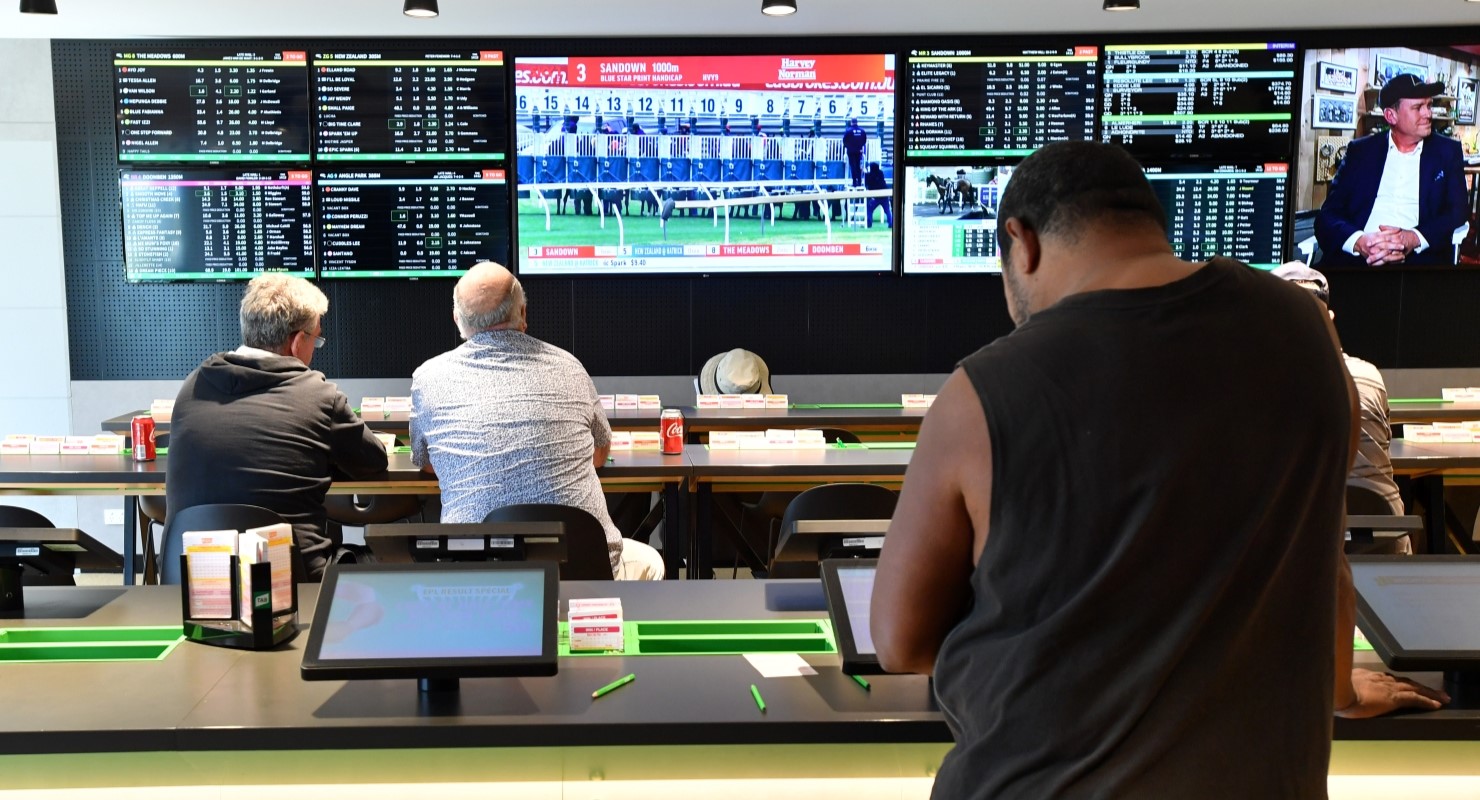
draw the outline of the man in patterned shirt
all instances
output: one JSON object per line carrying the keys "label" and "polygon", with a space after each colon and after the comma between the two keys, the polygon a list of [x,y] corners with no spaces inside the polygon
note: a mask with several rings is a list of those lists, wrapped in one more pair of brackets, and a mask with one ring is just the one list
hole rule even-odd
{"label": "man in patterned shirt", "polygon": [[[1391,433],[1388,414],[1387,392],[1381,373],[1373,364],[1342,351],[1343,360],[1356,386],[1360,413],[1360,439],[1357,453],[1347,480],[1347,485],[1368,490],[1382,498],[1392,515],[1402,515],[1404,511],[1389,455]],[[1274,269],[1272,274],[1309,290],[1325,307],[1329,305],[1329,284],[1324,274],[1308,267],[1302,261],[1293,261]],[[1372,546],[1353,548],[1349,543],[1348,552],[1374,553],[1412,552],[1407,536]],[[1334,320],[1334,311],[1326,311]]]}
{"label": "man in patterned shirt", "polygon": [[613,573],[617,579],[661,579],[664,573],[661,555],[645,543],[623,538],[609,517],[596,469],[606,461],[612,434],[591,379],[577,358],[565,351],[527,335],[527,308],[521,283],[503,266],[486,261],[471,268],[454,288],[454,318],[465,343],[426,362],[413,373],[410,433],[413,462],[437,475],[441,486],[444,522],[480,522],[493,508],[522,503],[550,503],[582,508],[605,527]]}

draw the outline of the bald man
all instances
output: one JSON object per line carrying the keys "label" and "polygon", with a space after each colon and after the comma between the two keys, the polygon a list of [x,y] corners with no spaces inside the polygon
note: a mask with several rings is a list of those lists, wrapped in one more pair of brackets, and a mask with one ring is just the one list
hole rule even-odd
{"label": "bald man", "polygon": [[550,503],[582,508],[605,527],[613,576],[619,579],[661,579],[664,573],[661,556],[645,543],[623,538],[609,517],[596,469],[607,460],[612,433],[590,377],[577,359],[568,352],[527,335],[527,304],[521,284],[505,267],[485,261],[471,268],[454,288],[453,318],[465,343],[427,361],[413,374],[410,433],[413,462],[439,476],[445,522],[481,522],[493,508],[522,503]]}

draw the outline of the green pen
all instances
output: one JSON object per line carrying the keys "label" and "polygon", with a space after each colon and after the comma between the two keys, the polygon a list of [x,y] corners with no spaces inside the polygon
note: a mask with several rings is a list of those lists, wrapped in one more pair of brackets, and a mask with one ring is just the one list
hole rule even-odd
{"label": "green pen", "polygon": [[756,685],[751,683],[750,688],[750,692],[758,709],[763,713],[766,711],[766,705]]}
{"label": "green pen", "polygon": [[591,695],[593,699],[599,698],[635,680],[635,674],[629,674],[595,691]]}
{"label": "green pen", "polygon": [[871,691],[871,687],[868,681],[859,675],[851,675],[850,677],[863,688]]}

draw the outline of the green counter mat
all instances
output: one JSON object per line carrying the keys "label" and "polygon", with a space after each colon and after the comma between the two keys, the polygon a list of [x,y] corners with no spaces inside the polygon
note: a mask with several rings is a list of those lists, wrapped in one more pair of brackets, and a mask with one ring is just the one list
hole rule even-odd
{"label": "green counter mat", "polygon": [[184,637],[181,626],[165,627],[27,628],[0,629],[0,663],[25,663],[79,661],[137,661],[160,660],[167,656]]}
{"label": "green counter mat", "polygon": [[751,653],[837,653],[835,636],[829,619],[797,619],[793,620],[749,620],[624,621],[624,650],[570,652],[568,622],[559,622],[559,655],[576,657],[612,655],[635,656],[664,655],[733,655]]}

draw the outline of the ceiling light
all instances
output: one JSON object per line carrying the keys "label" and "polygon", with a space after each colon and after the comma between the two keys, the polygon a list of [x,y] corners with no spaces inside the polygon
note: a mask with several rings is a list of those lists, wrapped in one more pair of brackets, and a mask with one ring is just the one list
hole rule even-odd
{"label": "ceiling light", "polygon": [[420,19],[436,18],[439,14],[438,0],[404,0],[403,13],[407,16]]}
{"label": "ceiling light", "polygon": [[1103,0],[1103,5],[1102,7],[1104,11],[1130,11],[1139,10],[1140,6],[1139,0]]}
{"label": "ceiling light", "polygon": [[54,15],[58,13],[55,0],[20,0],[20,12],[30,14],[49,14]]}
{"label": "ceiling light", "polygon": [[794,14],[797,10],[796,0],[762,0],[762,13],[771,16],[784,16]]}

